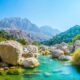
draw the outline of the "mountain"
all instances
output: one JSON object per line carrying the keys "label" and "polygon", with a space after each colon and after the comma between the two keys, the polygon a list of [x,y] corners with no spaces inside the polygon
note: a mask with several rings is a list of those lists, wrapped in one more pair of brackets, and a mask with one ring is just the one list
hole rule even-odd
{"label": "mountain", "polygon": [[22,19],[17,17],[13,17],[11,18],[5,18],[1,20],[0,21],[0,28],[3,28],[1,29],[6,28],[15,28],[13,27],[26,31],[31,31],[40,32],[39,28],[34,24],[32,23],[27,19]]}
{"label": "mountain", "polygon": [[80,25],[76,25],[66,31],[59,34],[55,36],[51,39],[47,41],[44,41],[43,43],[48,45],[52,45],[57,44],[63,42],[67,42],[65,43],[71,42],[74,37],[78,34],[80,34]]}
{"label": "mountain", "polygon": [[60,33],[61,32],[57,29],[54,29],[49,26],[45,25],[47,26],[44,26],[40,27],[41,32],[49,36],[51,36],[51,37],[56,35]]}
{"label": "mountain", "polygon": [[[31,31],[26,32],[20,29],[12,28],[4,28],[6,29],[1,29],[3,30],[9,34],[10,35],[17,38],[18,39],[25,39],[29,41],[27,42],[31,41],[30,42],[36,41],[40,41],[39,42],[44,40],[48,40],[46,39],[50,38],[45,35],[41,33],[39,34],[38,32],[34,33],[36,32],[29,32]],[[44,36],[41,36],[42,35]]]}
{"label": "mountain", "polygon": [[[54,35],[52,32],[54,32],[55,33],[54,30],[51,30],[50,28],[48,28],[49,30],[47,34],[47,29],[45,28],[46,29],[46,32],[43,32],[43,30],[36,25],[32,23],[32,22],[25,18],[26,19],[18,18],[18,17],[5,18],[0,20],[0,29],[5,29],[6,30],[7,29],[8,31],[12,32],[13,35],[17,34],[19,37],[20,35],[24,34],[23,32],[25,32],[25,35],[31,38],[31,39],[35,41],[45,41],[45,40],[49,40],[50,38],[52,38],[53,35]],[[17,30],[21,30],[19,31],[19,34],[17,34],[18,31]],[[51,33],[50,33],[50,30],[51,30]],[[16,31],[14,31],[16,29]],[[21,31],[23,31],[21,32]],[[52,34],[53,34],[53,35]]]}

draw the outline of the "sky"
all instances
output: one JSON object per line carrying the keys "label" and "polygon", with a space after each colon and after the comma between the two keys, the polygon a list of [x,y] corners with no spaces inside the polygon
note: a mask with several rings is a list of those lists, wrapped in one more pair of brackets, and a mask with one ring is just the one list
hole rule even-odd
{"label": "sky", "polygon": [[64,31],[75,25],[80,25],[80,0],[0,0],[0,19],[7,17],[17,17],[26,18],[28,19],[33,23],[39,26],[39,27],[42,26],[47,25],[52,27],[53,28],[59,29],[60,31]]}

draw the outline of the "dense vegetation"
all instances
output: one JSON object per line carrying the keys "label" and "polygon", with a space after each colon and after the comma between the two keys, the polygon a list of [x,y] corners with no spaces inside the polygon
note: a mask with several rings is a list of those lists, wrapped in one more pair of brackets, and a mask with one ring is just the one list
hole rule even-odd
{"label": "dense vegetation", "polygon": [[73,57],[73,64],[78,65],[80,65],[80,48],[79,48],[74,52]]}
{"label": "dense vegetation", "polygon": [[25,39],[17,39],[19,38],[12,36],[14,35],[11,35],[4,30],[0,30],[0,43],[2,41],[11,40],[15,40],[19,42],[24,45],[28,43],[27,42]]}
{"label": "dense vegetation", "polygon": [[0,30],[0,42],[3,41],[13,39],[11,40],[16,39],[14,37],[9,34],[4,30]]}
{"label": "dense vegetation", "polygon": [[77,34],[72,40],[72,42],[75,42],[76,40],[80,40],[80,34]]}
{"label": "dense vegetation", "polygon": [[[75,26],[66,31],[61,33],[58,35],[47,41],[42,42],[43,44],[50,45],[58,44],[59,43],[64,42],[69,43],[67,42],[72,42],[72,40],[77,34],[80,34],[80,26],[78,25]],[[80,35],[78,35],[78,36],[79,36]]]}

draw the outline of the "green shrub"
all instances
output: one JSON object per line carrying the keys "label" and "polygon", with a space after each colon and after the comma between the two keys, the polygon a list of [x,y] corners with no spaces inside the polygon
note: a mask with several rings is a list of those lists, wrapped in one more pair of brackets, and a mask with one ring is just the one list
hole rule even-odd
{"label": "green shrub", "polygon": [[80,48],[78,48],[74,53],[73,52],[72,63],[76,65],[80,65]]}
{"label": "green shrub", "polygon": [[23,45],[25,45],[29,43],[24,39],[19,39],[17,41],[19,42]]}
{"label": "green shrub", "polygon": [[32,42],[33,45],[38,45],[36,46],[40,45],[40,43],[36,41]]}
{"label": "green shrub", "polygon": [[4,30],[0,30],[0,41],[11,40],[16,40],[16,38],[11,35]]}
{"label": "green shrub", "polygon": [[0,38],[0,43],[2,41],[6,41],[8,39],[1,37]]}

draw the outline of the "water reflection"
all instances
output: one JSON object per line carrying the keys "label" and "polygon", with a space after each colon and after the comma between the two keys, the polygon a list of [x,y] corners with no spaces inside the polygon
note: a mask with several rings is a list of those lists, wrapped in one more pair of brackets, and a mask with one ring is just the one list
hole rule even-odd
{"label": "water reflection", "polygon": [[77,66],[73,65],[72,67],[80,74],[80,65]]}

